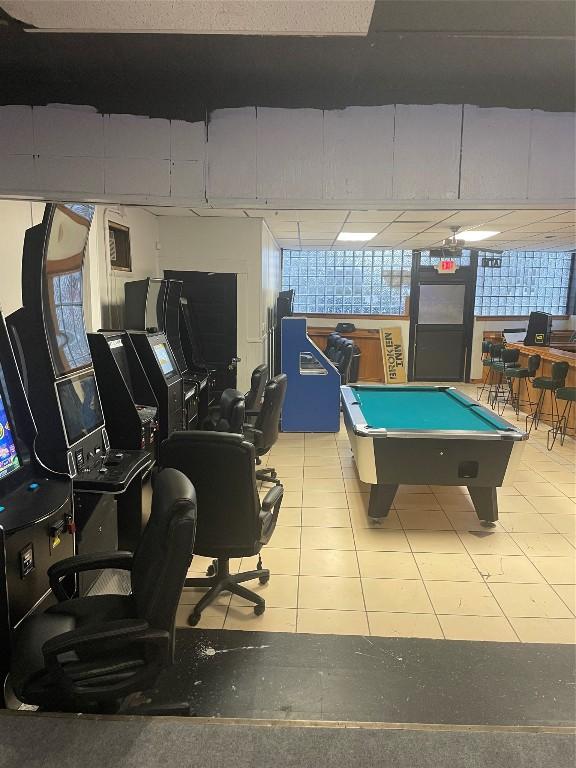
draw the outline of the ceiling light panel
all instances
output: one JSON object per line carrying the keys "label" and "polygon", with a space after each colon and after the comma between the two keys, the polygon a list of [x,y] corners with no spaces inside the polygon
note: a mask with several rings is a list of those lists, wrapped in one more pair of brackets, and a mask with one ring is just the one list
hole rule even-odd
{"label": "ceiling light panel", "polygon": [[337,240],[341,242],[365,242],[371,240],[379,233],[375,232],[350,232],[342,231],[337,235]]}

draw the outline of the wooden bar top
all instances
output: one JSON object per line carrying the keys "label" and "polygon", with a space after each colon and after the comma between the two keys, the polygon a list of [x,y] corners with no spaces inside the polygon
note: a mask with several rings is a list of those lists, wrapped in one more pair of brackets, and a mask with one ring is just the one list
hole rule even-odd
{"label": "wooden bar top", "polygon": [[576,351],[567,351],[553,347],[541,346],[528,346],[518,343],[508,343],[506,348],[515,348],[528,355],[540,355],[543,360],[548,360],[555,362],[565,361],[569,363],[570,367],[576,367]]}

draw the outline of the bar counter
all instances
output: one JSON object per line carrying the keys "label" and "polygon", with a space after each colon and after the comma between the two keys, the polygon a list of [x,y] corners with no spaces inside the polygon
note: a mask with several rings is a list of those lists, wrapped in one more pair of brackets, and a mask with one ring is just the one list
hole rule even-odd
{"label": "bar counter", "polygon": [[[576,387],[576,352],[568,351],[552,347],[528,346],[518,343],[509,343],[506,348],[516,348],[520,350],[519,366],[527,367],[528,357],[537,353],[543,360],[535,377],[545,376],[550,377],[553,363],[565,361],[569,364],[569,368],[565,386]],[[550,391],[545,393],[542,421],[550,425],[552,421],[552,400]],[[569,423],[569,430],[575,428],[576,416],[574,409]],[[530,398],[535,402],[539,394],[540,390],[532,389]],[[529,409],[527,402],[523,400],[520,406],[527,413]],[[559,400],[560,413],[564,406],[564,402]],[[524,387],[521,392],[524,393]]]}

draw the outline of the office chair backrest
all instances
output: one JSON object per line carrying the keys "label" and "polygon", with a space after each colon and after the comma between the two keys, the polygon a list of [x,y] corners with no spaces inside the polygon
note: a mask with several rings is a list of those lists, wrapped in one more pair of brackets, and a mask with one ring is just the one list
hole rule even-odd
{"label": "office chair backrest", "polygon": [[268,381],[265,387],[262,405],[254,426],[256,430],[260,430],[262,434],[258,444],[258,453],[260,454],[268,452],[278,439],[280,417],[286,393],[287,383],[287,378],[286,374],[279,374]]}
{"label": "office chair backrest", "polygon": [[232,389],[227,389],[222,393],[219,405],[219,412],[215,427],[216,431],[223,432],[229,432],[241,434],[245,418],[245,398],[243,393],[238,390]]}
{"label": "office chair backrest", "polygon": [[504,348],[501,353],[501,359],[504,364],[510,366],[518,361],[520,353],[519,349],[508,348]]}
{"label": "office chair backrest", "polygon": [[541,355],[535,354],[529,356],[527,364],[527,368],[531,377],[533,377],[538,370],[540,366],[541,362]]}
{"label": "office chair backrest", "polygon": [[341,347],[341,356],[336,366],[341,376],[342,383],[347,383],[351,363],[354,351],[354,345],[351,340],[345,339],[344,343]]}
{"label": "office chair backrest", "polygon": [[212,432],[189,431],[173,433],[161,446],[161,465],[178,469],[186,474],[195,487],[199,510],[194,552],[214,557],[218,551],[252,548],[260,537],[259,515],[260,507],[255,475],[255,448],[240,435]]}
{"label": "office chair backrest", "polygon": [[138,616],[147,620],[151,627],[165,630],[173,633],[176,611],[193,554],[196,525],[196,491],[187,476],[173,469],[164,469],[155,478],[150,517],[135,552],[131,574],[132,590],[136,603]]}
{"label": "office chair backrest", "polygon": [[496,360],[500,360],[502,352],[505,347],[504,344],[492,344],[490,352],[491,359],[494,361]]}
{"label": "office chair backrest", "polygon": [[327,337],[325,350],[325,354],[328,358],[332,361],[337,348],[337,342],[340,338],[340,334],[336,332],[331,332]]}
{"label": "office chair backrest", "polygon": [[261,364],[254,369],[251,376],[251,384],[249,392],[245,396],[245,408],[252,411],[260,409],[265,386],[268,378],[268,366],[265,364]]}
{"label": "office chair backrest", "polygon": [[565,381],[569,368],[569,364],[565,361],[552,363],[551,372],[551,377],[555,384],[560,386],[564,386]]}

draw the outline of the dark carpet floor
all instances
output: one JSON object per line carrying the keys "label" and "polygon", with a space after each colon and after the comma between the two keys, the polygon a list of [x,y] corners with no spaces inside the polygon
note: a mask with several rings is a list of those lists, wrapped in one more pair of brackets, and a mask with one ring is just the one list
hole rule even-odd
{"label": "dark carpet floor", "polygon": [[211,723],[179,718],[113,720],[85,718],[74,716],[40,716],[28,713],[0,715],[0,768],[7,768],[149,768],[177,766],[181,768],[311,768],[429,768],[573,768],[576,758],[574,735],[569,733],[391,729],[365,729],[354,727],[310,727]]}
{"label": "dark carpet floor", "polygon": [[286,719],[341,720],[366,722],[568,726],[576,724],[576,681],[574,646],[556,645],[455,641],[408,638],[392,638],[205,630],[182,630],[177,633],[175,665],[162,675],[155,690],[149,693],[154,704],[188,701],[195,716]]}

